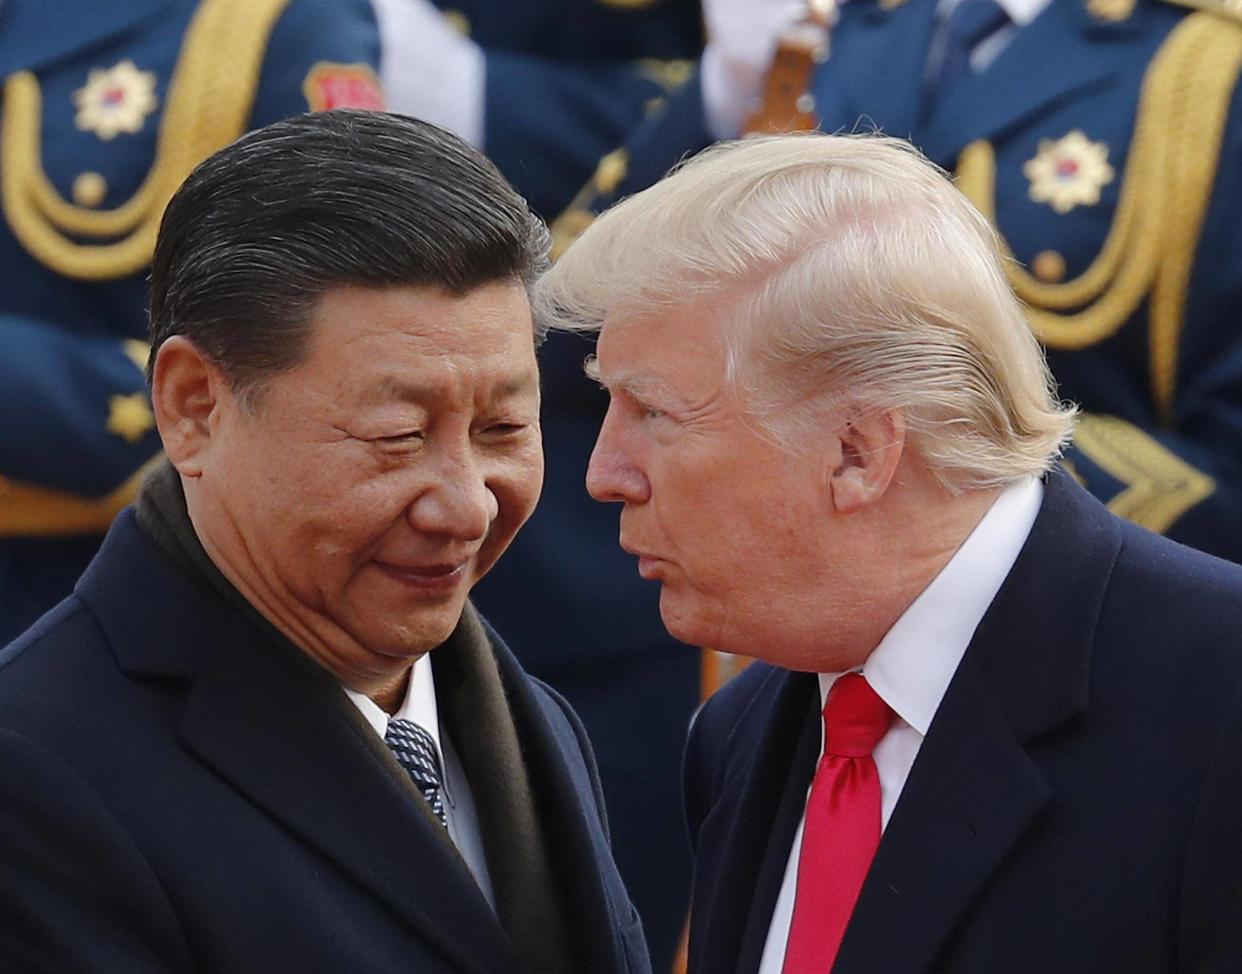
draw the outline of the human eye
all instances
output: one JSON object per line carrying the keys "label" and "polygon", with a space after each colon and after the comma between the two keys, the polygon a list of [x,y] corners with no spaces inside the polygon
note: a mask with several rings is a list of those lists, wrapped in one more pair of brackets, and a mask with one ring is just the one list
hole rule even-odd
{"label": "human eye", "polygon": [[491,440],[507,440],[519,437],[529,429],[532,424],[526,421],[515,419],[489,421],[481,426],[481,435]]}
{"label": "human eye", "polygon": [[402,447],[421,444],[424,438],[424,433],[418,429],[412,429],[373,437],[372,442],[385,446]]}

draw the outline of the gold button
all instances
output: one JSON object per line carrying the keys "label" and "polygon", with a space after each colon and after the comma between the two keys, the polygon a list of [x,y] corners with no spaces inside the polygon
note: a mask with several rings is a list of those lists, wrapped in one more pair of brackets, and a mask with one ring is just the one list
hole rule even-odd
{"label": "gold button", "polygon": [[103,176],[96,172],[83,172],[74,181],[72,188],[72,195],[75,202],[81,206],[91,208],[98,207],[103,201],[107,193],[107,183]]}
{"label": "gold button", "polygon": [[1047,283],[1058,283],[1064,280],[1066,273],[1066,264],[1062,255],[1053,250],[1046,250],[1036,254],[1032,262],[1032,269],[1035,276],[1041,281]]}

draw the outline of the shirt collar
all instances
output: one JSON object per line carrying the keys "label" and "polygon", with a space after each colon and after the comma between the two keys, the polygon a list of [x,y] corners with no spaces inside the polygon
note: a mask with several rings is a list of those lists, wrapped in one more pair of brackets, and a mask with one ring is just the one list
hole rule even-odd
{"label": "shirt collar", "polygon": [[[1004,10],[1009,17],[1013,25],[1020,27],[1024,26],[1032,21],[1050,4],[1052,0],[996,0],[997,4]],[[937,18],[942,21],[948,17],[961,0],[939,0],[936,10]]]}
{"label": "shirt collar", "polygon": [[[899,618],[865,662],[861,671],[871,686],[902,720],[924,736],[976,629],[1012,567],[1034,524],[1043,496],[1043,484],[1032,476],[1006,487],[946,565]],[[819,674],[821,704],[839,674]]]}
{"label": "shirt collar", "polygon": [[[443,753],[439,731],[438,712],[430,654],[424,654],[412,666],[406,694],[401,706],[393,716],[412,721],[426,730],[432,737],[438,749]],[[380,738],[385,737],[390,717],[377,704],[364,694],[346,688],[345,692]]]}

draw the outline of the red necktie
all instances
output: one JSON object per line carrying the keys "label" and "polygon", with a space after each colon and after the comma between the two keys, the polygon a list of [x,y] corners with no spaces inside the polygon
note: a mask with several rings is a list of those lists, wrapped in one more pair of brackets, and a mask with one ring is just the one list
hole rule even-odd
{"label": "red necktie", "polygon": [[872,752],[893,721],[894,714],[859,673],[840,676],[830,689],[824,709],[824,751],[814,777],[805,812],[805,823],[798,867],[795,904],[782,974],[829,974],[845,930],[881,837],[881,787]]}

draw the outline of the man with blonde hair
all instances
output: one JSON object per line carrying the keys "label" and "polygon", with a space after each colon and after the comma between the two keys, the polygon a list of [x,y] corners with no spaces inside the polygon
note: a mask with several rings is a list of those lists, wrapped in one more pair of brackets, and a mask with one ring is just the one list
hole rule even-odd
{"label": "man with blonde hair", "polygon": [[1155,536],[1112,515],[1054,464],[1072,431],[1073,410],[1058,403],[1043,358],[1006,280],[993,231],[940,172],[906,145],[886,138],[801,135],[721,145],[602,216],[539,283],[536,310],[549,325],[600,332],[593,370],[612,397],[587,476],[594,497],[622,503],[620,545],[637,556],[640,575],[661,582],[661,615],[674,637],[759,659],[704,707],[691,733],[686,762],[687,809],[696,856],[690,947],[691,971],[777,974],[1226,971],[1242,969],[1242,843],[1235,828],[1242,810],[1242,569]]}

